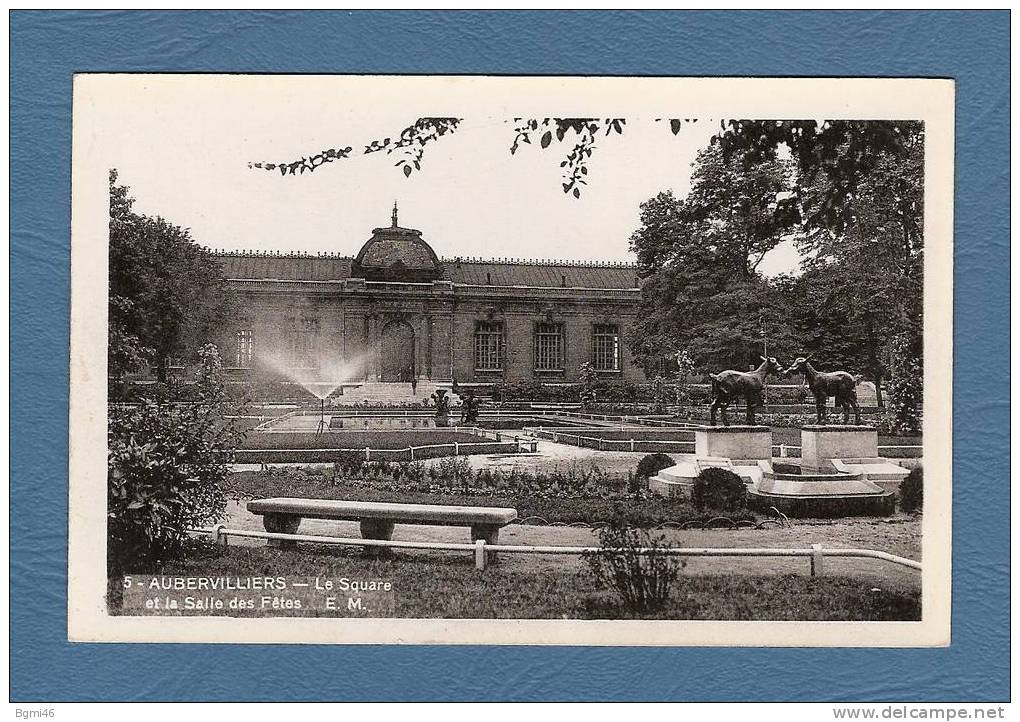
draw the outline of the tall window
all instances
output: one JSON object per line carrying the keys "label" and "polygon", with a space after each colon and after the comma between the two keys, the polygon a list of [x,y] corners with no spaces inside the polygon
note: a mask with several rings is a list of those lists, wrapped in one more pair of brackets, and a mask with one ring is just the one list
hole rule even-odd
{"label": "tall window", "polygon": [[249,368],[252,364],[254,348],[253,343],[253,331],[249,329],[239,330],[236,335],[235,354],[235,366],[239,368]]}
{"label": "tall window", "polygon": [[308,368],[316,366],[315,355],[319,326],[318,319],[308,318],[298,318],[296,322],[292,338],[292,362],[295,366]]}
{"label": "tall window", "polygon": [[537,323],[535,330],[535,370],[542,371],[560,371],[563,367],[563,329],[562,324],[554,323]]}
{"label": "tall window", "polygon": [[483,371],[497,371],[502,370],[503,345],[503,336],[504,328],[502,322],[477,322],[475,333],[475,369]]}
{"label": "tall window", "polygon": [[618,325],[613,324],[596,324],[593,331],[592,365],[596,371],[620,371],[620,350]]}

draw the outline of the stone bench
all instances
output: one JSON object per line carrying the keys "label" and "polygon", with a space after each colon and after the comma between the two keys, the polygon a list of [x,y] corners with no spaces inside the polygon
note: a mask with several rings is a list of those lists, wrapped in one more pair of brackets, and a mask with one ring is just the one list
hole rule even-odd
{"label": "stone bench", "polygon": [[[296,534],[303,518],[359,521],[362,539],[390,540],[395,523],[470,527],[472,542],[483,538],[487,544],[497,544],[500,528],[517,519],[517,511],[512,508],[435,505],[294,498],[271,498],[250,501],[247,505],[248,512],[262,516],[265,529],[270,532]],[[267,545],[279,548],[294,548],[296,541],[270,539]],[[366,552],[372,555],[385,555],[390,549],[366,546]]]}

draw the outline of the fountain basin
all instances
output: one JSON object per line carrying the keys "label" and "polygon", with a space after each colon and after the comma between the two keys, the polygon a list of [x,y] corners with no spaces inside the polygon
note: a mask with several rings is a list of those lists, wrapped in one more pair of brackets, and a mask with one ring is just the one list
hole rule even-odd
{"label": "fountain basin", "polygon": [[887,516],[895,511],[895,497],[893,493],[867,479],[863,471],[857,470],[850,472],[834,470],[821,472],[801,470],[792,464],[784,464],[778,472],[770,461],[760,461],[761,477],[749,490],[749,501],[752,507],[764,511],[773,506],[788,516],[799,517],[836,517],[860,515]]}

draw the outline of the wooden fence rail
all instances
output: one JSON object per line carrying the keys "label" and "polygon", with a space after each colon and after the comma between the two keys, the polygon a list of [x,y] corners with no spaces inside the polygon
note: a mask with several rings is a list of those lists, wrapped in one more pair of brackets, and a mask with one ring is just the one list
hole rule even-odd
{"label": "wooden fence rail", "polygon": [[[228,546],[228,537],[282,540],[349,546],[398,548],[409,549],[471,552],[474,556],[476,568],[483,571],[490,560],[490,554],[517,553],[555,555],[576,555],[620,551],[612,548],[573,546],[544,546],[487,544],[484,539],[469,543],[382,540],[281,533],[250,530],[229,529],[221,524],[211,529],[188,529],[191,533],[207,535],[217,546]],[[827,548],[820,544],[812,544],[810,548],[695,548],[681,547],[626,550],[642,555],[662,554],[685,557],[756,557],[767,558],[802,557],[810,559],[810,576],[820,576],[824,573],[824,557],[877,559],[919,571],[923,569],[920,562],[878,550],[849,548]]]}

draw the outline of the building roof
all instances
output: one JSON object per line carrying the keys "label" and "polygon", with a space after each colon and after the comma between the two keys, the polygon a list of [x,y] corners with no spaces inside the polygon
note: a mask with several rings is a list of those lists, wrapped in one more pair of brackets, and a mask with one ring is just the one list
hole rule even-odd
{"label": "building roof", "polygon": [[639,287],[636,264],[614,263],[550,261],[536,261],[513,259],[472,260],[454,259],[444,261],[444,277],[458,284],[505,286],[566,287],[614,289],[630,289]]}
{"label": "building roof", "polygon": [[[535,261],[516,259],[443,259],[440,263],[440,278],[457,284],[486,286],[572,287],[576,288],[631,289],[639,287],[636,264],[601,262]],[[226,277],[232,279],[306,281],[334,281],[355,277],[352,271],[354,258],[333,255],[281,254],[242,251],[238,252],[214,252],[214,256],[221,262]]]}
{"label": "building roof", "polygon": [[399,227],[394,203],[391,226],[374,229],[372,237],[362,247],[356,258],[330,254],[321,254],[237,251],[212,251],[223,266],[225,276],[230,279],[298,281],[337,281],[349,278],[369,278],[429,281],[439,279],[462,285],[552,287],[607,289],[633,289],[639,287],[636,265],[627,263],[541,260],[457,258],[440,260],[418,230]]}
{"label": "building roof", "polygon": [[243,252],[214,252],[214,256],[221,262],[225,277],[232,279],[256,279],[321,281],[338,280],[351,277],[352,259],[348,257],[334,256],[312,256],[300,254],[278,254],[241,251]]}

